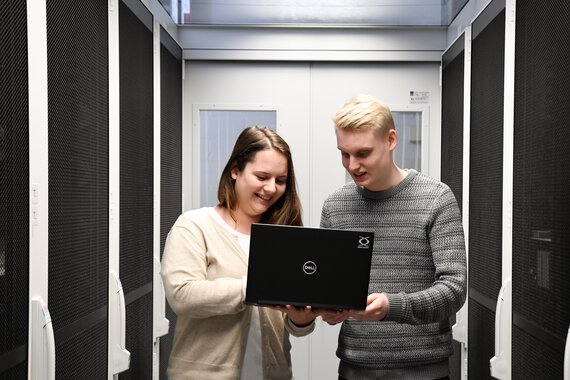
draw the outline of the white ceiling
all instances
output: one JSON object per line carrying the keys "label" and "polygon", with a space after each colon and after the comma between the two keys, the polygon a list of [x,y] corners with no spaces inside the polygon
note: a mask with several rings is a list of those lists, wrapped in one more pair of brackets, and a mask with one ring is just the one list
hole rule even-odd
{"label": "white ceiling", "polygon": [[448,26],[468,0],[183,0],[180,9],[182,23],[210,25],[306,25],[342,25],[407,26]]}

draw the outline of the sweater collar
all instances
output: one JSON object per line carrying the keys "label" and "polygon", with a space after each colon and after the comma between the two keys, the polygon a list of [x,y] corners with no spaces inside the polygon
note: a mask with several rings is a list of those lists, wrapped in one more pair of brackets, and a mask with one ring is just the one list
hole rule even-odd
{"label": "sweater collar", "polygon": [[364,197],[370,199],[385,199],[390,197],[398,193],[410,183],[417,176],[418,172],[414,169],[403,169],[407,172],[407,176],[400,182],[394,186],[388,189],[380,191],[372,191],[362,186],[357,187],[358,192]]}

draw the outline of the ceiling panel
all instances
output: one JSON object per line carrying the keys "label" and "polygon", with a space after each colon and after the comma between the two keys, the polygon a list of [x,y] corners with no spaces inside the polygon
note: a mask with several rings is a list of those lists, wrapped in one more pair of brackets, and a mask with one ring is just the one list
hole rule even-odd
{"label": "ceiling panel", "polygon": [[[180,3],[176,0],[163,0],[166,8],[179,23],[213,25],[328,25],[337,26],[341,25],[390,26],[447,26],[469,0],[184,0]],[[181,14],[177,16],[172,13]]]}

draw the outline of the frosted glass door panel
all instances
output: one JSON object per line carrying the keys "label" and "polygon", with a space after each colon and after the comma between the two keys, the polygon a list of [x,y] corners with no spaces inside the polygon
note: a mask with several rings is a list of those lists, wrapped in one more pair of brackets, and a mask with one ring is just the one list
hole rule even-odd
{"label": "frosted glass door panel", "polygon": [[393,116],[398,138],[398,144],[394,152],[394,162],[401,168],[414,169],[421,172],[421,148],[422,112],[408,112],[394,111]]}
{"label": "frosted glass door panel", "polygon": [[217,192],[220,175],[228,159],[235,142],[242,130],[253,125],[262,125],[276,131],[276,111],[226,110],[200,110],[200,207],[213,206],[218,203]]}

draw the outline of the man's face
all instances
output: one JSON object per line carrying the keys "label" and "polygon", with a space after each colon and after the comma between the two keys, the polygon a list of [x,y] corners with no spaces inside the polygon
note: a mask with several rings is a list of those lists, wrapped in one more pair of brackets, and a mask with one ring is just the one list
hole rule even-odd
{"label": "man's face", "polygon": [[394,167],[392,155],[392,152],[396,145],[397,139],[395,131],[391,130],[385,137],[381,137],[379,132],[375,132],[368,128],[357,130],[348,130],[336,129],[337,147],[340,151],[343,165],[355,182],[357,186],[363,186],[372,191],[378,191],[388,189],[391,174]]}

